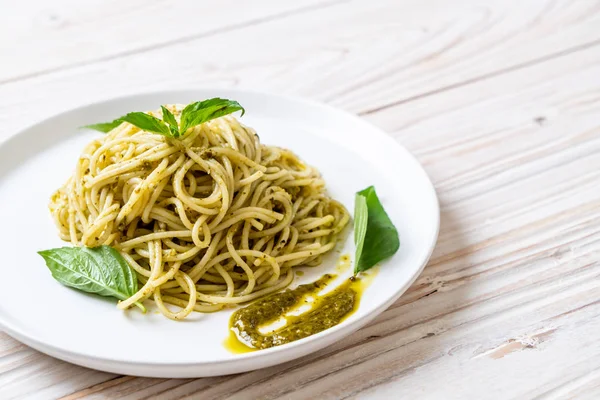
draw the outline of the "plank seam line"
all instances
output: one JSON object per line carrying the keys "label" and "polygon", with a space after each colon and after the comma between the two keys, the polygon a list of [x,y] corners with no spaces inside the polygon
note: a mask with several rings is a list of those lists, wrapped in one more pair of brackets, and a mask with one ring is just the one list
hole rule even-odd
{"label": "plank seam line", "polygon": [[89,60],[77,62],[67,65],[50,68],[1,80],[0,85],[34,78],[48,74],[72,69],[97,63],[149,52],[179,44],[234,31],[252,26],[264,24],[272,21],[310,12],[349,2],[349,0],[334,0],[323,3],[319,3],[263,17],[258,17],[252,20],[241,22],[231,25],[213,29],[206,32],[196,34],[192,34],[175,39],[171,39],[161,43],[145,45],[134,49],[123,51]]}
{"label": "plank seam line", "polygon": [[559,58],[600,45],[600,39],[589,42],[579,45],[554,53],[549,54],[527,61],[498,70],[489,72],[475,77],[451,84],[435,89],[421,93],[412,96],[367,110],[359,112],[358,115],[363,116],[373,114],[378,112],[414,101],[422,99],[429,96],[449,91],[465,86],[471,85],[482,81],[533,66],[557,58]]}
{"label": "plank seam line", "polygon": [[128,376],[124,375],[117,375],[108,379],[78,390],[64,395],[59,399],[64,400],[75,400],[93,394],[120,384],[127,381],[135,379],[135,377]]}

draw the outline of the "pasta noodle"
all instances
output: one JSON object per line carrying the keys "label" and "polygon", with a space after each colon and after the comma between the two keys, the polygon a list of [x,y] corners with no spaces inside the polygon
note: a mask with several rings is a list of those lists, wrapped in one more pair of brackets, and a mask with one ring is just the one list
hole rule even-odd
{"label": "pasta noodle", "polygon": [[[164,315],[179,321],[194,311],[208,312],[255,299],[289,286],[293,279],[293,266],[321,264],[321,256],[335,247],[336,237],[348,222],[349,216],[344,207],[326,194],[324,182],[317,170],[305,164],[289,150],[260,144],[258,135],[229,114],[189,129],[181,138],[175,139],[144,131],[128,123],[123,123],[101,138],[88,144],[79,159],[74,173],[52,197],[49,207],[62,239],[77,245],[92,247],[108,244],[118,250],[137,274],[141,287],[137,293],[117,306],[122,309],[151,298]],[[166,107],[178,118],[182,107],[174,105]],[[161,115],[159,110],[150,115]]]}

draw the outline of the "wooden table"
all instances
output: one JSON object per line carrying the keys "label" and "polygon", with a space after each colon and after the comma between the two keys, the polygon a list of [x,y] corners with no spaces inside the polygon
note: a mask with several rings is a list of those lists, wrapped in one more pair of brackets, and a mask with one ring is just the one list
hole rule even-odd
{"label": "wooden table", "polygon": [[0,134],[3,139],[35,121],[86,103],[137,92],[205,86],[246,88],[308,97],[351,111],[384,129],[417,156],[435,184],[441,205],[441,232],[435,252],[420,278],[400,300],[365,328],[324,351],[275,367],[234,376],[179,380],[136,378],[89,370],[42,355],[0,332],[0,398],[68,398],[179,398],[188,396],[205,399],[406,398],[600,398],[600,15],[600,0],[359,0],[147,1],[22,0],[4,3],[0,15]]}

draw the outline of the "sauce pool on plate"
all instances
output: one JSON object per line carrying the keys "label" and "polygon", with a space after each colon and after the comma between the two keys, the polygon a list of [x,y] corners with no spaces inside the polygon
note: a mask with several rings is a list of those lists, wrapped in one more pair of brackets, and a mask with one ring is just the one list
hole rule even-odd
{"label": "sauce pool on plate", "polygon": [[[230,320],[230,331],[229,336],[225,342],[225,348],[234,353],[244,353],[276,346],[304,338],[332,327],[339,324],[358,309],[361,296],[374,277],[375,270],[368,273],[363,273],[358,277],[350,277],[331,290],[327,290],[328,285],[336,279],[337,275],[327,274],[312,283],[301,285],[294,289],[270,295],[234,312]],[[336,270],[339,274],[350,267],[350,258],[347,254],[340,257]]]}

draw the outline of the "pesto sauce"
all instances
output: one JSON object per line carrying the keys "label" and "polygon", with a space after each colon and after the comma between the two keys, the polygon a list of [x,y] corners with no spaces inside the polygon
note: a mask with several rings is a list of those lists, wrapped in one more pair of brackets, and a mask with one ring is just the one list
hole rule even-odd
{"label": "pesto sauce", "polygon": [[[225,345],[232,351],[238,353],[267,348],[287,343],[304,338],[332,327],[340,323],[357,308],[362,290],[364,286],[359,279],[349,279],[333,290],[319,297],[318,293],[334,279],[336,275],[326,274],[315,282],[298,286],[296,289],[270,295],[236,311],[232,316],[230,322],[231,334]],[[314,299],[309,311],[296,316],[285,316],[288,312],[299,306],[308,296]],[[284,327],[267,334],[260,333],[259,328],[275,321],[284,316],[286,323]]]}
{"label": "pesto sauce", "polygon": [[[362,293],[370,284],[378,272],[378,266],[362,273],[359,277],[346,280],[338,287],[322,296],[318,294],[337,276],[329,274],[323,276],[315,282],[299,286],[298,288],[270,295],[236,311],[231,317],[229,334],[223,345],[231,352],[238,354],[250,352],[291,342],[325,330],[338,324],[358,309]],[[351,260],[349,254],[343,254],[337,261],[335,271],[339,274],[345,274],[351,267]],[[281,319],[285,318],[285,326],[266,334],[261,332],[261,328]],[[309,310],[299,315],[285,315],[291,314],[300,306],[310,305]],[[310,296],[314,301],[309,304],[307,300]],[[301,276],[300,271],[296,271],[297,275]]]}

